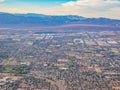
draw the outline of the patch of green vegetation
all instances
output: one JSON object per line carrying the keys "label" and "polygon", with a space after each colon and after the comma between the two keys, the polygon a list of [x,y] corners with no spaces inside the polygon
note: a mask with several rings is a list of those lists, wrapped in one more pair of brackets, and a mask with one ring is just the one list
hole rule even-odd
{"label": "patch of green vegetation", "polygon": [[74,59],[69,59],[70,62],[74,62]]}
{"label": "patch of green vegetation", "polygon": [[30,68],[27,66],[1,66],[0,68],[0,72],[3,73],[8,73],[21,74],[27,74],[29,72]]}

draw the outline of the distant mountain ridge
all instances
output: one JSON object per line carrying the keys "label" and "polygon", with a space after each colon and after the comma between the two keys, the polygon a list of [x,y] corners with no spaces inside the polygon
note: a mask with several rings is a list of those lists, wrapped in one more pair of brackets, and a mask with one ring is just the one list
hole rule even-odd
{"label": "distant mountain ridge", "polygon": [[59,16],[53,16],[49,15],[37,14],[32,13],[24,14],[13,14],[0,12],[0,25],[56,25],[71,24],[93,24],[102,25],[106,25],[119,26],[120,24],[120,20],[115,19],[101,18],[87,18],[80,16],[71,15]]}

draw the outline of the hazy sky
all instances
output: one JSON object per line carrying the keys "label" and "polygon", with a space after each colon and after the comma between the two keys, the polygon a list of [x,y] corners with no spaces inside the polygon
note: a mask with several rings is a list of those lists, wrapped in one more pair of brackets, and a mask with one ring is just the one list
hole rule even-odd
{"label": "hazy sky", "polygon": [[102,17],[115,18],[120,19],[120,0],[0,0],[0,12],[4,12],[19,13],[36,13],[52,15],[67,15],[69,14],[74,15],[78,15],[88,17]]}

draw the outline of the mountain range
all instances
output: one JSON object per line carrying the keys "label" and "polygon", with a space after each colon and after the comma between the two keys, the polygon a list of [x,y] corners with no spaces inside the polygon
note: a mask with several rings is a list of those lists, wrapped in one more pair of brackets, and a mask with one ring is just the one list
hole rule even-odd
{"label": "mountain range", "polygon": [[120,20],[115,19],[103,18],[88,18],[80,16],[72,15],[56,16],[49,15],[37,14],[32,13],[24,14],[15,14],[0,12],[0,25],[57,25],[72,24],[91,24],[100,25],[115,26],[119,26],[120,24]]}

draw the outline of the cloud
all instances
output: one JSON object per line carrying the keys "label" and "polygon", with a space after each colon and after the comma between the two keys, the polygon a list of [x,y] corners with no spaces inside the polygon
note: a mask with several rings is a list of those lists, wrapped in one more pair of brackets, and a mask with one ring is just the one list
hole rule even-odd
{"label": "cloud", "polygon": [[0,2],[4,2],[6,0],[0,0]]}
{"label": "cloud", "polygon": [[80,15],[88,17],[104,17],[115,18],[119,18],[120,20],[120,11],[119,13],[120,9],[120,0],[78,0],[76,1],[70,1],[66,3],[64,3],[60,6],[62,7],[57,7],[53,8],[53,11],[58,13],[57,14],[63,13],[65,14],[69,14]]}
{"label": "cloud", "polygon": [[15,13],[28,13],[30,11],[24,10],[26,9],[22,10],[24,9],[14,8],[0,8],[0,12],[4,12]]}
{"label": "cloud", "polygon": [[83,8],[86,9],[84,8],[89,9],[96,9],[101,10],[99,9],[104,9],[108,10],[115,7],[119,7],[120,9],[120,1],[118,0],[78,0],[75,2],[76,1],[72,1],[62,4],[62,5],[64,8],[69,7],[74,7],[79,9]]}

